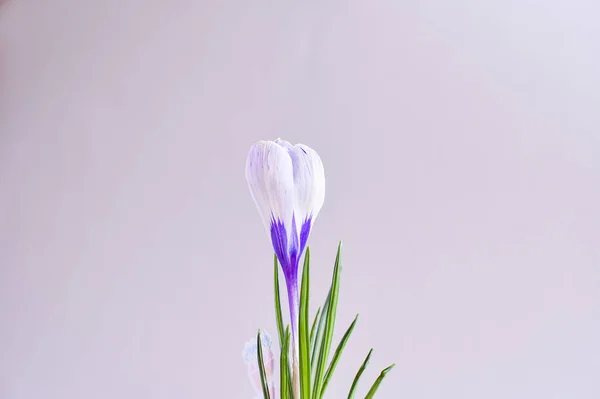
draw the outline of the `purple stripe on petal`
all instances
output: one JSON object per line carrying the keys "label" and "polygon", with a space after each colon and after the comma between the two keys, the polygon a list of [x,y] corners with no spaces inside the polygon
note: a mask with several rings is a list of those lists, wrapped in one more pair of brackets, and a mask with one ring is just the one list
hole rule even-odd
{"label": "purple stripe on petal", "polygon": [[298,265],[299,261],[299,242],[298,233],[296,229],[295,214],[292,217],[292,227],[290,244],[288,250],[290,262],[290,269],[289,271],[292,276],[297,276]]}
{"label": "purple stripe on petal", "polygon": [[276,255],[281,265],[283,270],[287,278],[287,271],[291,268],[289,267],[290,261],[288,254],[288,250],[287,233],[284,225],[282,221],[275,219],[272,215],[271,220],[271,230],[270,228],[272,244]]}
{"label": "purple stripe on petal", "polygon": [[312,224],[312,219],[310,216],[306,218],[301,227],[300,236],[300,254],[304,251],[310,232]]}
{"label": "purple stripe on petal", "polygon": [[302,250],[296,228],[295,218],[293,215],[291,226],[292,231],[288,233],[285,226],[282,221],[275,219],[272,215],[271,220],[271,226],[270,231],[273,248],[282,267],[285,277],[288,282],[293,284],[297,283],[298,277],[298,266]]}

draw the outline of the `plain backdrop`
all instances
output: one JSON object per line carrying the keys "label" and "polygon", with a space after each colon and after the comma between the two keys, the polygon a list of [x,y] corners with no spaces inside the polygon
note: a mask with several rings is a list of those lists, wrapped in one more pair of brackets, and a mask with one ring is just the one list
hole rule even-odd
{"label": "plain backdrop", "polygon": [[260,326],[275,334],[272,300],[272,249],[244,180],[244,164],[248,149],[256,140],[281,138],[315,147],[325,162],[327,197],[311,236],[313,309],[324,299],[338,240],[344,240],[344,264],[336,341],[357,312],[361,317],[328,391],[328,398],[343,399],[369,347],[376,348],[358,395],[362,396],[384,366],[398,364],[379,389],[378,399],[596,399],[600,397],[600,30],[597,1],[357,0],[171,0],[12,0],[2,8],[0,25],[0,399],[241,399],[254,397],[240,351]]}

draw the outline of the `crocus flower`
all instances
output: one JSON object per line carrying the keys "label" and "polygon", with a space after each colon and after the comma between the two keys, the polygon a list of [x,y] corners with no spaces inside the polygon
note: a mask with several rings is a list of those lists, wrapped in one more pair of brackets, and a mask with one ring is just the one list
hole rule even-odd
{"label": "crocus flower", "polygon": [[[327,301],[320,320],[326,326],[321,345],[314,346],[312,354],[308,354],[312,332],[308,329],[309,309],[302,309],[302,331],[298,334],[299,299],[298,271],[300,259],[304,251],[314,222],[324,202],[325,190],[324,168],[318,154],[310,148],[301,144],[293,145],[279,139],[274,141],[259,141],[250,148],[246,164],[246,177],[250,191],[262,218],[285,278],[287,288],[292,332],[292,342],[288,341],[289,333],[287,328],[284,337],[278,308],[278,328],[284,352],[280,353],[282,360],[289,359],[281,364],[280,383],[281,396],[295,398],[322,397],[348,338],[354,329],[357,319],[354,320],[335,352],[332,364],[326,364],[329,359],[337,308],[339,287],[341,243],[338,247],[332,280]],[[244,352],[250,379],[260,399],[260,389],[265,397],[276,399],[273,381],[274,364],[270,336],[260,334],[247,343]],[[382,370],[366,396],[372,398],[386,374],[393,368],[393,364]],[[348,397],[355,397],[358,378],[371,357],[371,349],[352,384]],[[258,363],[258,346],[264,349],[260,352],[263,365]],[[276,286],[276,306],[279,306],[279,287]],[[315,370],[310,358],[318,359]],[[298,353],[301,346],[303,350],[301,360]]]}
{"label": "crocus flower", "polygon": [[286,141],[278,139],[274,141],[261,141],[252,146],[249,152],[246,165],[246,177],[252,195],[272,242],[273,247],[284,273],[287,286],[293,336],[297,333],[298,302],[298,267],[301,256],[305,248],[313,223],[323,204],[325,193],[325,181],[323,165],[317,153],[312,149],[302,144],[293,145]]}
{"label": "crocus flower", "polygon": [[293,145],[286,141],[278,139],[274,141],[261,141],[253,145],[249,152],[246,164],[246,177],[250,190],[271,240],[275,253],[283,270],[287,288],[293,339],[292,354],[292,382],[296,396],[299,397],[298,341],[297,337],[298,329],[299,300],[298,289],[298,270],[299,262],[306,245],[313,224],[324,202],[325,190],[325,181],[323,165],[317,153],[312,149],[302,144]]}

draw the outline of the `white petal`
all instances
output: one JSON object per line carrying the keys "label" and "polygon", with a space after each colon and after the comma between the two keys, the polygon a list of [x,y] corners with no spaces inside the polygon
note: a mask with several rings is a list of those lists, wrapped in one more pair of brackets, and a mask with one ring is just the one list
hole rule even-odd
{"label": "white petal", "polygon": [[272,219],[281,221],[289,233],[293,214],[294,194],[293,166],[291,159],[287,151],[282,147],[274,142],[268,141],[260,141],[251,147],[246,161],[246,178],[253,198],[269,234]]}
{"label": "white petal", "polygon": [[325,194],[325,178],[323,164],[318,154],[311,148],[302,144],[298,144],[290,150],[290,155],[292,159],[294,178],[294,188],[295,204],[294,211],[298,225],[308,218],[314,220],[321,209],[324,202]]}

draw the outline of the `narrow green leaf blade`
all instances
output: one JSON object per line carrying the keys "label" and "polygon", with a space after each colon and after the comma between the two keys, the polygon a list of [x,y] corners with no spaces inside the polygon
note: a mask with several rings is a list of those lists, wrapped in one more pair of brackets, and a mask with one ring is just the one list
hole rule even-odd
{"label": "narrow green leaf blade", "polygon": [[260,376],[263,393],[265,399],[270,399],[270,394],[267,381],[264,365],[262,349],[261,334],[259,329],[258,333],[257,338],[258,367],[259,365]]}
{"label": "narrow green leaf blade", "polygon": [[283,346],[284,336],[283,319],[282,314],[280,297],[279,276],[279,271],[277,255],[275,253],[274,258],[274,281],[275,301],[275,305],[276,317],[279,339],[280,350]]}
{"label": "narrow green leaf blade", "polygon": [[322,397],[333,374],[343,351],[354,329],[358,319],[358,314],[345,333],[337,347],[333,357],[326,372],[322,388],[321,389],[320,396]]}
{"label": "narrow green leaf blade", "polygon": [[311,352],[314,347],[316,328],[317,327],[320,317],[321,311],[321,307],[318,307],[310,332],[310,344]]}
{"label": "narrow green leaf blade", "polygon": [[321,399],[321,389],[323,385],[323,380],[325,372],[325,368],[329,354],[334,331],[338,299],[341,263],[341,255],[342,243],[340,242],[338,247],[334,269],[330,291],[330,302],[327,310],[326,317],[325,327],[322,339],[322,342],[318,357],[312,399]]}
{"label": "narrow green leaf blade", "polygon": [[300,299],[299,330],[299,357],[300,377],[301,399],[310,399],[311,391],[311,378],[310,355],[309,310],[308,312],[309,304],[310,248],[307,248],[305,254],[302,277]]}
{"label": "narrow green leaf blade", "polygon": [[366,358],[361,366],[358,371],[354,379],[350,390],[348,395],[348,399],[354,399],[359,380],[368,365],[371,356],[373,351],[371,348]]}
{"label": "narrow green leaf blade", "polygon": [[290,335],[289,326],[286,329],[280,352],[280,395],[281,399],[295,399],[291,396],[292,394],[291,379],[291,375],[288,358],[289,350]]}
{"label": "narrow green leaf blade", "polygon": [[365,399],[369,399],[373,398],[376,392],[386,375],[395,365],[396,364],[393,364],[383,370],[382,371],[377,379],[365,397]]}
{"label": "narrow green leaf blade", "polygon": [[317,358],[322,342],[322,334],[324,327],[327,313],[329,305],[330,295],[330,290],[321,311],[318,323],[317,328],[314,339],[314,343],[312,347],[311,364],[311,371],[313,378],[313,383],[316,370],[317,362]]}
{"label": "narrow green leaf blade", "polygon": [[290,399],[299,399],[295,397],[293,386],[292,375],[290,360],[289,355],[290,345],[291,345],[293,341],[292,340],[291,331],[289,325],[287,327],[286,334],[288,354],[288,360],[287,364],[288,368],[288,395]]}

